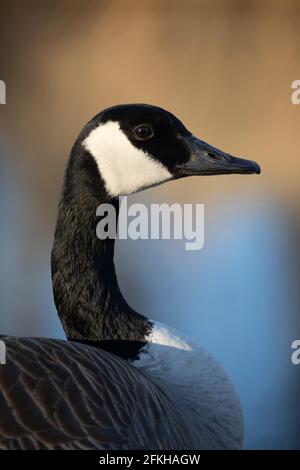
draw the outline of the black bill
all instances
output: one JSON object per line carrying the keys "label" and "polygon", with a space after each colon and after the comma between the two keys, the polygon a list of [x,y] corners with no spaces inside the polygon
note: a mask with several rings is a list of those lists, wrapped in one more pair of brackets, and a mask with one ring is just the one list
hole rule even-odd
{"label": "black bill", "polygon": [[178,176],[201,175],[237,174],[260,174],[261,170],[259,165],[253,161],[235,157],[215,148],[203,141],[193,136],[189,136],[187,137],[182,137],[186,145],[189,147],[191,156],[189,160],[186,162],[177,166]]}

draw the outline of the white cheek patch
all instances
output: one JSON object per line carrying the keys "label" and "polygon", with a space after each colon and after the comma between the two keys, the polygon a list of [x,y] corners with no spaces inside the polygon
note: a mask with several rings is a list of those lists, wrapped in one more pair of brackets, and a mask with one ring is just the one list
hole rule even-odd
{"label": "white cheek patch", "polygon": [[110,121],[95,128],[83,142],[83,146],[90,152],[95,159],[107,190],[111,196],[117,196],[130,194],[142,189],[170,180],[173,177],[166,167],[152,159],[150,155],[134,146],[120,129],[118,122]]}

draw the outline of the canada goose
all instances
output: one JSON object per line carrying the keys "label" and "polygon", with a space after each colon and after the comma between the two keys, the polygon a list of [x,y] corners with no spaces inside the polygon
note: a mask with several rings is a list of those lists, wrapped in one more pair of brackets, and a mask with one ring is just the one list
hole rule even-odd
{"label": "canada goose", "polygon": [[99,113],[83,128],[72,149],[65,175],[52,253],[52,275],[55,304],[68,341],[49,339],[3,337],[7,348],[7,364],[0,367],[0,448],[25,449],[233,449],[241,448],[243,437],[242,413],[238,397],[224,370],[208,352],[170,327],[156,322],[136,312],[126,303],[119,289],[114,266],[114,239],[97,239],[95,227],[97,223],[96,209],[101,203],[110,202],[118,210],[118,198],[167,181],[188,176],[239,173],[260,173],[260,167],[254,162],[233,157],[194,137],[176,117],[159,107],[141,104],[114,106]]}

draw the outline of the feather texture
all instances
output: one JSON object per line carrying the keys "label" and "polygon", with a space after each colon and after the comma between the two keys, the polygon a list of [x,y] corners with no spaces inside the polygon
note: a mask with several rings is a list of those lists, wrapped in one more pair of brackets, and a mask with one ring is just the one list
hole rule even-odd
{"label": "feather texture", "polygon": [[159,387],[137,370],[122,359],[109,353],[86,345],[50,339],[3,337],[7,347],[7,364],[0,366],[0,406],[1,410],[0,431],[0,449],[177,449],[193,449],[197,444],[189,432],[172,402]]}

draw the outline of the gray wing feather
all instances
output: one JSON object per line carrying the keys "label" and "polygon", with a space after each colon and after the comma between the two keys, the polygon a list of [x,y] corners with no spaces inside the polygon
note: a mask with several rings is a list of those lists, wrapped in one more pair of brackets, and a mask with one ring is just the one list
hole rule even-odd
{"label": "gray wing feather", "polygon": [[125,361],[113,355],[86,345],[75,344],[53,339],[4,337],[7,350],[6,365],[0,365],[0,449],[121,449],[187,449],[193,447],[193,440],[173,405],[160,388]]}

